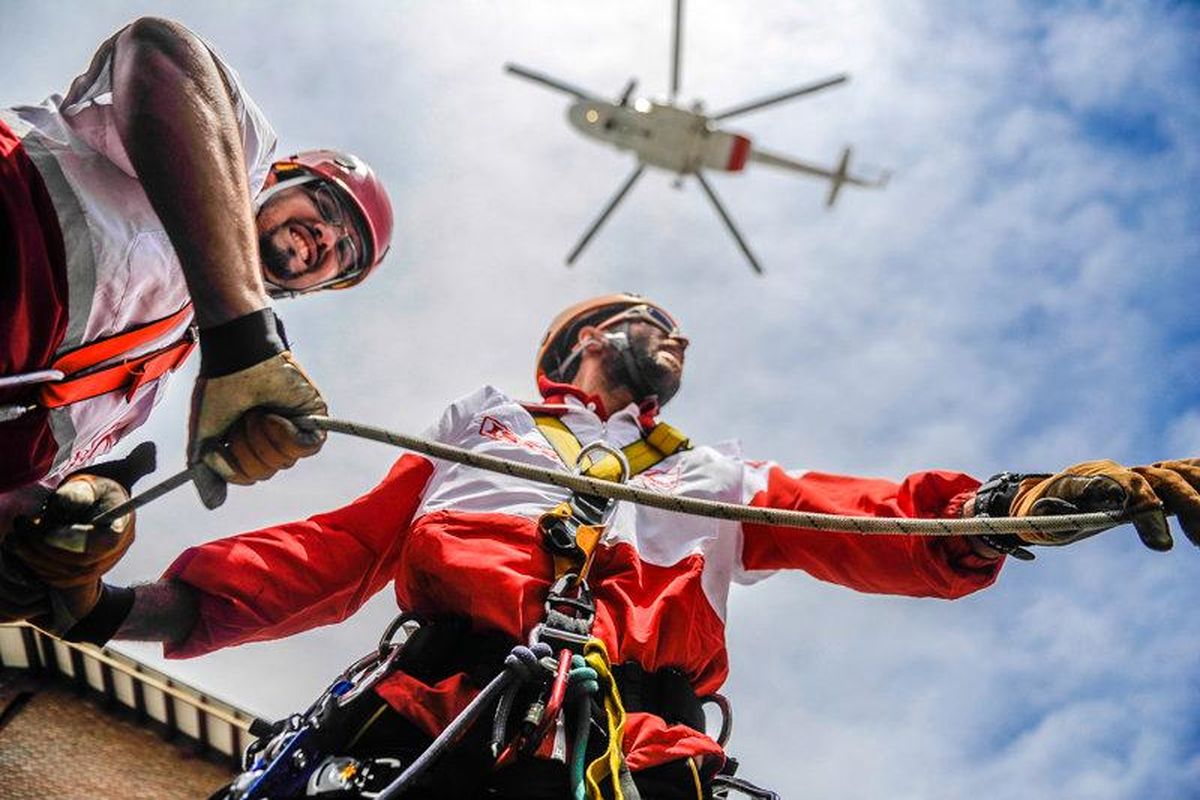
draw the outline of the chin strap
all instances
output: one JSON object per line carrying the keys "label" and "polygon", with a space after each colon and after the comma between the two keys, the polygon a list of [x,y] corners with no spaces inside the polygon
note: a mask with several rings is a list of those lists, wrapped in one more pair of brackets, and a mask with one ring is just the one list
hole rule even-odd
{"label": "chin strap", "polygon": [[634,392],[636,402],[641,403],[653,394],[653,390],[647,382],[638,364],[630,344],[627,329],[615,332],[605,332],[604,337],[605,341],[613,347],[621,357],[627,376],[628,385]]}

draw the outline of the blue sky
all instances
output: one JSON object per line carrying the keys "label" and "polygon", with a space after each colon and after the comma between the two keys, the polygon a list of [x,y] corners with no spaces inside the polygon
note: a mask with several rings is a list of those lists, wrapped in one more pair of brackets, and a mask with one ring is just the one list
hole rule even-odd
{"label": "blue sky", "polygon": [[[566,127],[564,98],[502,75],[509,59],[614,96],[634,74],[650,96],[667,92],[669,5],[665,2],[355,3],[311,4],[8,2],[0,42],[7,69],[0,104],[35,101],[65,88],[112,29],[144,12],[176,17],[216,43],[276,126],[285,150],[332,143],[370,159],[394,188],[399,232],[391,262],[367,290],[282,305],[299,356],[325,389],[336,415],[418,432],[451,400],[487,381],[519,396],[531,393],[532,351],[548,319],[567,301],[608,290],[640,290],[676,310],[693,338],[685,385],[666,416],[700,441],[740,438],[747,454],[802,468],[896,477],[929,466],[986,475],[1005,469],[1046,471],[1099,456],[1133,463],[1200,454],[1199,325],[1193,310],[1200,243],[1200,11],[1194,3],[833,1],[825,3],[688,3],[683,96],[716,108],[846,70],[848,86],[736,120],[738,128],[769,149],[830,165],[849,142],[862,169],[895,171],[885,193],[847,191],[827,214],[822,184],[757,169],[712,181],[768,269],[754,279],[694,185],[675,191],[669,175],[648,174],[573,270],[560,265],[567,250],[631,168],[629,157],[581,139]],[[935,800],[1049,797],[1100,800],[1196,797],[1200,783],[1200,620],[1200,554],[1185,540],[1166,556],[1147,552],[1128,527],[1005,569],[994,589],[955,603],[862,596],[794,573],[734,592],[730,605],[731,695],[738,714],[732,749],[746,773],[790,797]],[[188,544],[339,505],[372,486],[396,454],[377,445],[333,439],[319,457],[260,489],[234,491],[225,508],[208,514],[184,491],[145,509],[135,549],[114,575],[119,582],[153,578]],[[382,595],[346,625],[167,666],[175,674],[267,715],[298,709],[349,660],[369,648],[393,610]],[[144,431],[164,448],[164,469],[181,460],[186,378]],[[155,647],[127,647],[135,656],[157,660]]]}

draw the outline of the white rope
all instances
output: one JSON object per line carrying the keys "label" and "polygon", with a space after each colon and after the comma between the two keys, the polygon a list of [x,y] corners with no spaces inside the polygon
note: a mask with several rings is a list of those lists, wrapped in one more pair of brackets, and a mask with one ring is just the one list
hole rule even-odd
{"label": "white rope", "polygon": [[445,460],[530,481],[549,484],[579,492],[695,516],[834,532],[883,535],[951,536],[984,534],[1055,533],[1084,530],[1099,531],[1130,521],[1117,513],[1102,512],[1038,517],[977,517],[965,519],[928,519],[856,517],[751,506],[665,494],[555,469],[534,466],[371,426],[322,416],[309,416],[293,419],[299,425],[380,442]]}

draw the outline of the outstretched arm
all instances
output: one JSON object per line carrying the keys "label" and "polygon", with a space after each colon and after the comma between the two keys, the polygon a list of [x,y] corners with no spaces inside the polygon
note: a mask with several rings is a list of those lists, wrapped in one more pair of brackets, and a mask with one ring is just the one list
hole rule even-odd
{"label": "outstretched arm", "polygon": [[119,135],[149,199],[169,235],[183,269],[200,328],[212,327],[266,307],[267,298],[258,263],[257,240],[240,133],[230,92],[209,50],[195,35],[176,22],[145,17],[128,26],[118,37],[113,66],[113,103]]}
{"label": "outstretched arm", "polygon": [[115,639],[176,643],[185,640],[198,620],[199,599],[196,590],[187,584],[172,580],[162,580],[154,583],[133,586],[134,600],[130,612],[115,634]]}
{"label": "outstretched arm", "polygon": [[[741,568],[746,581],[773,569],[801,569],[820,579],[866,592],[950,598],[959,597],[989,585],[995,578],[1002,562],[996,554],[980,552],[968,537],[921,537],[822,532],[752,523],[742,524]],[[900,482],[815,472],[791,473],[773,464],[747,464],[744,500],[752,505],[855,516],[928,518],[960,516],[962,504],[971,497],[980,483],[966,474],[940,471],[917,473]]]}

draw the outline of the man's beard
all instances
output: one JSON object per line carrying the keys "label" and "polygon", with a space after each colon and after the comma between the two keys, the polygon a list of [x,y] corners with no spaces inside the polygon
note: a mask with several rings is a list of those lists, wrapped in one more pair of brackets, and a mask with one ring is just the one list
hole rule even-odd
{"label": "man's beard", "polygon": [[289,266],[296,252],[290,247],[282,248],[275,244],[273,237],[280,228],[260,234],[259,241],[259,251],[261,262],[271,277],[278,279],[292,279],[304,274],[307,269],[294,270]]}
{"label": "man's beard", "polygon": [[606,379],[611,386],[624,386],[630,389],[639,403],[652,396],[656,398],[659,406],[665,405],[676,393],[680,387],[680,377],[678,372],[654,360],[650,334],[635,335],[626,329],[629,345],[629,354],[633,362],[633,370],[629,368],[626,358],[615,345],[607,350],[603,364]]}

